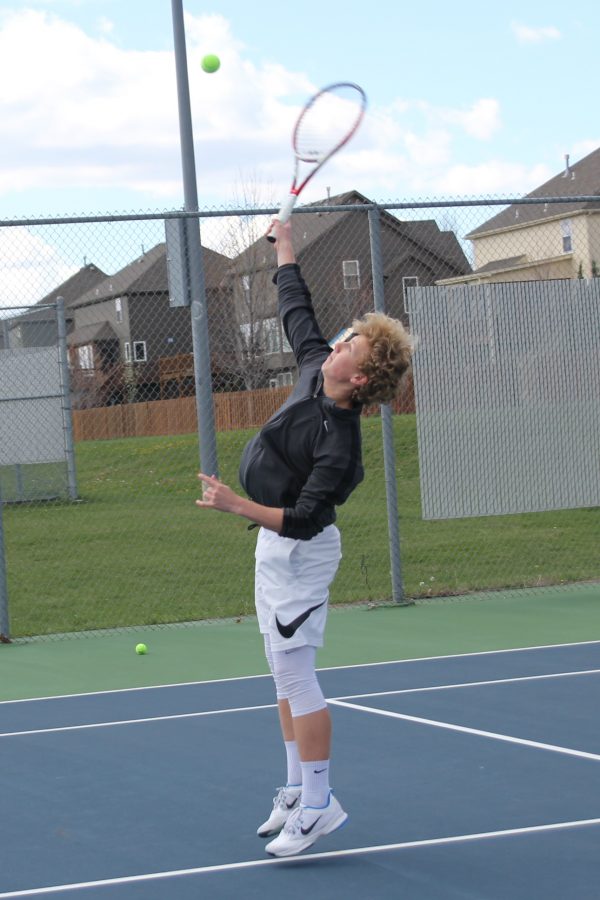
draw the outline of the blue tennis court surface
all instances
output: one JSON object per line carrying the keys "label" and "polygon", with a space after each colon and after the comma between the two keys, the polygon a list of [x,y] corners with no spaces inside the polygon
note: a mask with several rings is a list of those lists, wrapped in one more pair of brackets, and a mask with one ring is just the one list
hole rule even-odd
{"label": "blue tennis court surface", "polygon": [[270,859],[255,832],[270,810],[272,797],[284,774],[284,757],[270,676],[0,703],[1,836],[0,898],[44,896],[103,900],[185,900],[278,896],[289,898],[406,898],[410,900],[537,900],[596,900],[600,895],[600,642],[594,642],[321,670],[319,678],[331,705],[334,727],[332,783],[350,818],[347,827],[323,839],[298,858]]}

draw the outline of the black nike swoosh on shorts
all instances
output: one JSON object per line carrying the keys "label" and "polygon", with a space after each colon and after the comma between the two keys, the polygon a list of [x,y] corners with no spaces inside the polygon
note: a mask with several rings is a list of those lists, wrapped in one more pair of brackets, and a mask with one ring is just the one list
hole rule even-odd
{"label": "black nike swoosh on shorts", "polygon": [[293,637],[298,628],[307,620],[311,613],[323,605],[326,601],[322,602],[310,608],[301,614],[288,624],[282,624],[276,615],[276,622],[277,628],[282,637],[289,639],[289,638]]}

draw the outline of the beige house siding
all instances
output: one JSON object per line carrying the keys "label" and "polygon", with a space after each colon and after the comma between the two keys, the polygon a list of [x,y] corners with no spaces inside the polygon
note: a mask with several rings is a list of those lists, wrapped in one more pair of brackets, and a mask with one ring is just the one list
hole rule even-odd
{"label": "beige house siding", "polygon": [[469,276],[465,276],[460,279],[449,279],[436,281],[436,285],[456,285],[472,283],[500,283],[518,281],[533,281],[555,279],[567,279],[572,278],[573,262],[571,254],[559,258],[542,260],[536,263],[526,263],[496,270],[492,268],[483,273],[475,273]]}
{"label": "beige house siding", "polygon": [[[527,224],[521,227],[517,225],[472,238],[475,271],[471,275],[453,279],[439,280],[438,284],[460,284],[472,282],[498,282],[571,278],[578,277],[580,270],[584,278],[591,278],[594,262],[600,272],[600,213],[583,211]],[[564,249],[563,239],[570,232],[571,250]]]}

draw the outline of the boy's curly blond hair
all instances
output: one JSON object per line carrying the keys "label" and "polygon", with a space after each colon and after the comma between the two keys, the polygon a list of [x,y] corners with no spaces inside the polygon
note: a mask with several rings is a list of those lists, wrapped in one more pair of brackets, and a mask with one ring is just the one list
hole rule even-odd
{"label": "boy's curly blond hair", "polygon": [[363,335],[369,340],[371,347],[369,355],[359,367],[360,371],[368,377],[368,381],[357,388],[352,399],[363,404],[391,402],[398,393],[404,376],[409,369],[414,348],[413,339],[400,321],[378,312],[371,312],[351,324],[354,333]]}

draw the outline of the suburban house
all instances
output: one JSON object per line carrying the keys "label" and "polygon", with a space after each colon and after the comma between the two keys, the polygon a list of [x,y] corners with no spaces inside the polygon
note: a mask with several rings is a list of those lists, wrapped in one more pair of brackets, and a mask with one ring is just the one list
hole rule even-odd
{"label": "suburban house", "polygon": [[[346,211],[297,212],[294,217],[296,257],[311,291],[314,307],[325,337],[330,341],[357,317],[374,308],[368,213],[350,209]],[[227,277],[234,300],[235,332],[242,343],[238,357],[238,370],[243,372],[246,388],[292,384],[294,378],[294,361],[277,316],[277,300],[273,277],[276,267],[274,248],[262,237],[232,261]],[[464,276],[471,268],[454,233],[440,230],[435,220],[404,221],[382,209],[380,219],[386,313],[406,321],[406,290],[417,285],[432,285],[440,279]],[[363,205],[372,203],[356,190],[302,207]]]}
{"label": "suburban house", "polygon": [[[68,291],[69,282],[60,286],[38,304],[46,303],[60,295],[65,296],[68,324],[67,342],[69,350],[74,408],[111,405],[194,392],[193,368],[190,364],[192,345],[189,308],[172,306],[170,302],[165,243],[160,243],[113,275],[104,275],[79,293]],[[229,259],[203,247],[208,310],[222,307],[222,282]]]}
{"label": "suburban house", "polygon": [[[436,283],[442,285],[559,279],[589,278],[600,276],[600,147],[572,166],[567,155],[563,171],[527,195],[528,200],[540,199],[537,203],[516,203],[508,206],[465,236],[472,242],[474,261],[473,272],[465,276],[438,279]],[[557,202],[552,198],[573,197],[573,201]],[[581,201],[577,197],[598,197],[598,201],[589,199]]]}
{"label": "suburban house", "polygon": [[[27,346],[29,328],[44,329],[49,344],[56,341],[54,313],[45,306],[64,296],[74,409],[193,395],[195,389],[190,309],[175,299],[172,256],[168,261],[166,243],[160,243],[111,276],[90,263],[11,323],[14,345]],[[213,391],[235,391],[291,385],[296,377],[293,357],[277,315],[277,291],[272,279],[276,269],[276,250],[261,236],[233,258],[203,247]],[[357,317],[374,308],[368,210],[309,211],[295,213],[296,250],[324,335],[330,342]],[[404,221],[383,210],[380,215],[385,301],[388,314],[406,320],[405,291],[416,285],[432,285],[440,279],[463,277],[471,270],[454,232],[440,230],[435,220]],[[363,206],[371,202],[358,192],[352,191],[312,205],[317,206]]]}
{"label": "suburban house", "polygon": [[8,319],[3,320],[3,328],[0,337],[0,347],[23,348],[53,346],[57,341],[57,326],[56,311],[48,304],[54,304],[59,296],[63,296],[67,329],[71,330],[73,326],[73,314],[71,308],[80,296],[96,286],[108,276],[93,264],[87,264],[26,312],[20,312]]}

